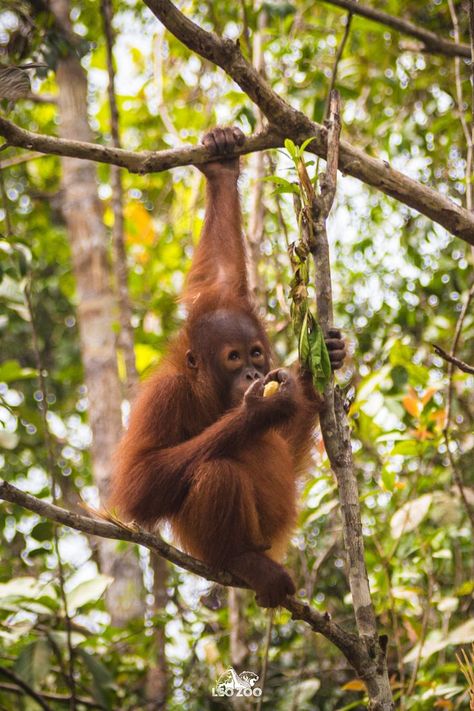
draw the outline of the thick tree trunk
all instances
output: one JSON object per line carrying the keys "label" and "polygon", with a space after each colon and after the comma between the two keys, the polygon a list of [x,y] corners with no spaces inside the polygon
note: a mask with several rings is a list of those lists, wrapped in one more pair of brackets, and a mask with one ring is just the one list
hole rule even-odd
{"label": "thick tree trunk", "polygon": [[[97,191],[96,169],[93,163],[70,158],[62,158],[63,208],[72,250],[73,269],[76,280],[78,307],[77,311],[81,351],[89,402],[88,412],[92,436],[92,460],[94,476],[102,502],[106,499],[111,469],[112,454],[121,433],[121,390],[118,376],[113,325],[115,318],[110,268],[106,248],[106,238]],[[99,540],[99,550],[103,573],[112,575],[115,580],[108,592],[107,604],[114,624],[119,625],[144,612],[142,576],[133,548],[116,555],[114,541]],[[59,61],[57,70],[59,126],[60,137],[89,141],[93,139],[87,116],[87,80],[79,60],[72,54]],[[50,6],[62,27],[70,33],[69,0],[51,0]]]}

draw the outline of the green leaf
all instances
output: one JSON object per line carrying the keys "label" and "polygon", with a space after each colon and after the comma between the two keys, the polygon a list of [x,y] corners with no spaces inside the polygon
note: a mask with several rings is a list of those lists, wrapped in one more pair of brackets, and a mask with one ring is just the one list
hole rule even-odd
{"label": "green leaf", "polygon": [[38,690],[41,682],[48,674],[51,664],[51,650],[49,644],[43,639],[39,639],[25,647],[20,653],[14,665],[15,672],[26,682],[36,690]]}
{"label": "green leaf", "polygon": [[39,541],[43,541],[50,540],[53,535],[53,524],[49,521],[42,521],[33,528],[31,532],[32,537]]}
{"label": "green leaf", "polygon": [[10,382],[24,379],[28,379],[36,377],[37,373],[34,369],[21,367],[19,363],[15,360],[7,360],[0,365],[0,382],[10,383]]}
{"label": "green leaf", "polygon": [[302,155],[306,148],[310,143],[316,139],[316,136],[312,136],[304,141],[301,145],[299,149],[299,152],[300,156]]}
{"label": "green leaf", "polygon": [[381,474],[381,479],[384,486],[386,490],[390,492],[393,491],[396,478],[396,472],[392,471],[385,467],[383,467]]}
{"label": "green leaf", "polygon": [[284,146],[287,151],[294,162],[298,160],[299,155],[297,146],[295,144],[292,140],[287,138],[284,142]]}
{"label": "green leaf", "polygon": [[308,330],[308,310],[306,310],[303,319],[299,336],[299,359],[302,365],[309,368],[310,366],[309,355],[310,357],[310,346]]}
{"label": "green leaf", "polygon": [[420,455],[420,450],[422,447],[422,443],[414,440],[404,440],[396,443],[391,451],[391,455],[416,456]]}
{"label": "green leaf", "polygon": [[112,576],[102,575],[97,575],[94,579],[86,581],[80,584],[67,593],[68,608],[71,613],[90,602],[98,600],[113,581]]}
{"label": "green leaf", "polygon": [[319,392],[323,392],[331,377],[331,365],[329,356],[325,342],[322,330],[318,323],[312,318],[312,326],[309,338],[311,350],[310,357],[310,367],[313,377],[313,383]]}
{"label": "green leaf", "polygon": [[432,502],[432,494],[426,494],[416,499],[409,501],[402,506],[392,517],[390,524],[391,532],[394,539],[398,539],[403,534],[415,530],[427,514]]}
{"label": "green leaf", "polygon": [[81,657],[85,665],[88,669],[92,677],[92,693],[96,701],[105,708],[112,710],[114,708],[113,701],[113,696],[111,692],[114,684],[112,675],[107,668],[96,656],[91,654],[82,648],[78,648],[76,651],[77,656]]}

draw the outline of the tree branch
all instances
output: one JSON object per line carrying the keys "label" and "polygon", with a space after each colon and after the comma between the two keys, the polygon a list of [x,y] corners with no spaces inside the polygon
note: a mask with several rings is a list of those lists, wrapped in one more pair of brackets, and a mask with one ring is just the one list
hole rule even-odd
{"label": "tree branch", "polygon": [[[173,563],[186,570],[210,581],[217,582],[225,586],[246,587],[242,581],[228,572],[211,569],[204,563],[180,551],[163,540],[160,536],[154,535],[140,529],[135,530],[128,527],[82,515],[72,512],[23,492],[7,482],[0,480],[0,499],[16,504],[43,517],[82,532],[100,537],[126,541],[144,546]],[[356,635],[346,630],[331,620],[329,613],[321,614],[304,603],[290,596],[283,606],[292,614],[292,619],[305,621],[314,631],[323,635],[339,649],[360,676],[365,680],[371,676],[370,661],[364,648]]]}
{"label": "tree branch", "polygon": [[401,33],[412,37],[418,40],[422,43],[424,51],[428,53],[439,54],[452,57],[456,56],[466,58],[471,58],[471,50],[469,44],[454,42],[447,40],[428,30],[419,26],[412,22],[389,14],[383,11],[360,4],[354,0],[321,0],[324,2],[342,8],[360,16],[389,27]]}
{"label": "tree branch", "polygon": [[19,676],[12,671],[3,666],[0,669],[0,675],[2,675],[14,682],[17,686],[21,688],[26,695],[35,700],[38,705],[45,711],[52,711],[51,705],[47,704],[42,695],[37,692]]}
{"label": "tree branch", "polygon": [[[359,639],[365,647],[374,676],[367,685],[370,711],[393,711],[393,702],[386,661],[386,644],[378,635],[376,618],[371,596],[366,564],[358,486],[353,462],[349,423],[344,409],[342,396],[331,378],[324,390],[324,407],[320,414],[320,425],[326,451],[338,485],[342,523],[344,546],[347,557],[347,575],[352,598]],[[313,188],[303,162],[298,161],[298,168],[303,206],[298,217],[303,242],[313,257],[316,277],[315,287],[318,321],[326,336],[333,325],[332,287],[329,248],[326,225],[336,192],[339,139],[341,129],[339,93],[332,90],[328,101],[327,142],[328,146],[326,172],[319,180],[319,190]]]}
{"label": "tree branch", "polygon": [[[145,0],[150,7],[157,7],[156,15],[166,17],[169,27],[176,28],[176,36],[190,48],[223,68],[261,109],[271,124],[262,132],[249,137],[237,151],[238,155],[280,147],[287,136],[300,143],[310,136],[316,137],[306,150],[326,158],[326,129],[289,105],[274,92],[265,81],[243,57],[235,43],[203,30],[183,16],[168,0]],[[445,196],[394,169],[387,162],[371,157],[346,141],[340,140],[339,169],[425,215],[474,247],[474,215]],[[62,139],[34,133],[19,127],[0,116],[0,134],[7,139],[6,147],[15,146],[48,154],[79,158],[119,166],[140,174],[159,172],[180,166],[202,164],[212,159],[205,148],[201,146],[153,151],[136,152],[79,141]],[[173,23],[161,5],[174,9]]]}
{"label": "tree branch", "polygon": [[[356,178],[394,198],[428,217],[468,243],[474,246],[474,215],[445,196],[392,168],[387,162],[373,158],[345,141],[340,141],[339,170]],[[181,166],[198,165],[208,162],[212,158],[204,147],[200,146],[154,151],[137,152],[80,141],[63,139],[31,132],[18,126],[0,116],[0,134],[7,139],[6,148],[13,146],[38,151],[45,154],[72,157],[120,166],[138,174],[159,172]],[[326,158],[326,128],[311,121],[274,94],[276,103],[285,105],[284,115],[286,119],[277,130],[278,116],[267,107],[266,115],[276,124],[247,138],[242,146],[235,151],[236,156],[283,146],[284,138],[291,137],[298,144],[313,135],[315,139],[306,150]],[[259,83],[265,81],[259,77],[253,92],[254,96],[260,96]]]}
{"label": "tree branch", "polygon": [[433,347],[437,355],[438,355],[445,360],[450,363],[456,366],[462,371],[469,374],[474,374],[474,366],[469,365],[463,361],[449,354],[443,349],[439,346],[434,344]]}
{"label": "tree branch", "polygon": [[[67,695],[48,692],[42,692],[37,695],[47,701],[52,701],[63,704],[69,704],[71,697]],[[24,696],[25,690],[13,684],[4,683],[0,683],[0,690],[9,693],[20,696]],[[85,697],[78,697],[76,699],[78,703],[82,706],[93,709],[100,709],[104,711],[105,707],[92,700]]]}
{"label": "tree branch", "polygon": [[[157,151],[146,151],[134,152],[119,148],[81,141],[65,139],[31,132],[16,125],[7,119],[0,117],[0,135],[8,139],[5,148],[12,146],[38,151],[45,154],[77,158],[114,165],[125,168],[132,173],[143,174],[162,171],[181,166],[203,164],[213,158],[203,146],[195,146]],[[235,151],[240,155],[282,146],[284,137],[275,130],[267,129],[246,139],[244,144]]]}
{"label": "tree branch", "polygon": [[[311,136],[315,136],[307,150],[325,158],[327,147],[326,131],[324,127],[312,121],[299,111],[293,108],[272,90],[268,83],[242,55],[238,43],[204,30],[186,17],[168,0],[144,0],[150,9],[172,34],[190,49],[223,69],[260,108],[276,132],[282,136],[292,138],[296,144]],[[373,158],[342,139],[339,152],[339,170],[355,177],[426,215],[469,243],[474,245],[474,215],[428,187],[391,168],[387,162]]]}

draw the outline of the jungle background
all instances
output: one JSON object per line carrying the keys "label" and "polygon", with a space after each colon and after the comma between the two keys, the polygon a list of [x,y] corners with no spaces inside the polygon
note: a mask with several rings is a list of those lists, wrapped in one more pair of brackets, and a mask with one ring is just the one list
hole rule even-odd
{"label": "jungle background", "polygon": [[[474,498],[473,375],[447,363],[434,349],[434,344],[474,365],[473,247],[422,215],[351,177],[339,175],[337,198],[328,224],[336,318],[348,341],[350,356],[338,381],[347,394],[359,486],[368,573],[380,631],[388,635],[388,666],[397,709],[473,709],[467,677],[474,634]],[[8,147],[0,153],[0,458],[3,478],[25,492],[84,514],[83,502],[94,508],[107,484],[111,458],[136,385],[158,363],[185,314],[177,301],[203,221],[204,178],[191,166],[141,176],[108,166]],[[145,549],[84,535],[7,502],[0,507],[0,709],[198,709],[223,707],[210,693],[216,679],[229,665],[261,674],[268,620],[250,592],[227,590],[151,556]],[[472,95],[470,59],[427,49],[417,38],[328,3],[311,1],[239,2],[184,2],[179,8],[201,26],[235,39],[277,92],[312,119],[323,122],[331,83],[342,94],[342,137],[467,208],[472,209]],[[222,71],[190,51],[161,26],[141,1],[54,0],[50,3],[2,0],[0,7],[0,67],[35,62],[45,66],[23,71],[32,83],[18,98],[2,100],[2,115],[27,130],[138,150],[160,150],[198,143],[203,133],[216,124],[236,124],[248,135],[263,125],[259,111]],[[287,297],[292,274],[287,247],[299,234],[288,185],[297,179],[286,151],[277,149],[244,157],[241,189],[253,286],[280,362],[291,364],[297,356]],[[366,708],[365,687],[338,650],[284,610],[278,610],[271,631],[263,708],[337,710]],[[350,629],[353,625],[336,489],[320,436],[315,439],[314,465],[301,483],[301,514],[287,562],[303,598]],[[407,20],[450,41],[470,46],[468,2],[459,1],[371,0],[370,6]],[[115,91],[110,95],[110,39],[114,44]],[[321,168],[308,158],[310,173]]]}

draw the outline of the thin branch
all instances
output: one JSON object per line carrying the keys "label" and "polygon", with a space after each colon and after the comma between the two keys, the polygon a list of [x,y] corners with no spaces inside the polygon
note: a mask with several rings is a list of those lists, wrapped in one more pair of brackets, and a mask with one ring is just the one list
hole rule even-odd
{"label": "thin branch", "polygon": [[31,93],[24,97],[24,99],[31,101],[38,104],[57,104],[57,96],[48,94],[37,94]]}
{"label": "thin branch", "polygon": [[443,349],[439,346],[434,344],[433,347],[437,355],[439,356],[448,362],[451,363],[457,367],[462,371],[469,374],[474,374],[474,366],[469,365],[463,361],[449,354]]}
{"label": "thin branch", "polygon": [[262,667],[260,675],[260,680],[259,682],[263,692],[258,701],[256,707],[256,711],[262,711],[262,707],[264,696],[268,670],[269,660],[269,654],[271,643],[271,639],[274,617],[274,611],[270,609],[267,613],[267,624],[265,638],[263,644],[263,656]]}
{"label": "thin branch", "polygon": [[[138,376],[136,366],[134,347],[134,332],[132,324],[132,310],[128,287],[128,274],[125,243],[124,200],[121,168],[112,164],[111,172],[113,224],[112,237],[114,256],[113,264],[115,276],[120,325],[119,344],[123,352],[126,375],[126,388],[128,397],[132,396],[138,383]],[[112,0],[102,0],[101,5],[106,45],[107,66],[108,74],[108,93],[110,113],[110,125],[113,147],[121,148],[119,121],[119,114],[115,91],[115,70],[113,58],[114,34],[112,26],[113,12]]]}
{"label": "thin branch", "polygon": [[[320,424],[326,451],[338,485],[344,545],[348,561],[348,579],[359,638],[365,647],[373,669],[372,683],[366,682],[370,702],[369,707],[378,711],[393,711],[393,701],[386,661],[386,645],[378,635],[376,617],[371,595],[366,564],[358,486],[354,467],[349,426],[342,397],[332,378],[324,390],[324,407],[320,414]],[[298,164],[298,172],[302,188],[301,193],[304,205],[298,220],[301,226],[302,238],[313,257],[316,277],[315,287],[318,321],[324,333],[328,333],[333,324],[333,306],[329,247],[326,224],[336,193],[340,124],[340,99],[337,91],[333,91],[329,99],[329,117],[327,123],[327,163],[325,175],[321,178],[319,192],[314,191],[302,161]],[[303,189],[308,184],[311,189]]]}
{"label": "thin branch", "polygon": [[[456,101],[459,118],[464,135],[467,147],[466,160],[466,208],[472,211],[472,186],[473,140],[472,127],[468,126],[464,101],[463,94],[461,72],[461,61],[459,57],[455,57],[454,62]],[[455,6],[453,0],[448,0],[448,5],[452,21],[455,40],[459,41],[460,34],[459,27],[459,22]]]}
{"label": "thin branch", "polygon": [[0,161],[0,170],[26,163],[36,159],[41,158],[47,157],[47,155],[43,153],[37,152],[33,152],[14,156],[8,159]]}
{"label": "thin branch", "polygon": [[[339,169],[390,196],[425,215],[468,243],[474,246],[474,215],[431,188],[390,167],[388,163],[370,156],[342,139],[340,144]],[[198,146],[152,151],[135,152],[81,141],[63,139],[34,133],[21,128],[0,116],[0,134],[7,139],[5,147],[15,146],[48,154],[79,158],[124,167],[132,173],[145,174],[167,170],[180,166],[204,164],[213,158],[204,147]],[[306,150],[326,158],[326,131],[324,127],[312,121],[278,97],[247,63],[234,43],[227,40],[238,54],[228,72],[242,87],[274,124],[260,133],[248,137],[242,146],[235,151],[236,156],[283,146],[284,138],[291,137],[297,144],[314,135],[315,139]],[[215,41],[223,41],[207,32]],[[195,44],[191,38],[189,46],[193,49]],[[147,0],[151,2],[166,2],[166,0]]]}
{"label": "thin branch", "polygon": [[353,13],[350,11],[346,17],[346,23],[344,33],[336,54],[332,71],[324,112],[324,120],[327,118],[329,109],[329,101],[332,92],[336,87],[337,75],[339,66],[350,32],[353,17]]}
{"label": "thin branch", "polygon": [[452,359],[456,357],[456,353],[465,319],[468,313],[471,302],[474,297],[474,282],[470,288],[457,321],[449,359],[448,360],[448,382],[446,400],[446,421],[443,431],[447,454],[449,460],[453,471],[454,480],[457,486],[465,509],[471,523],[472,530],[474,531],[474,509],[471,505],[466,495],[465,491],[463,478],[450,447],[451,441],[451,426],[453,391],[453,387],[454,363]]}
{"label": "thin branch", "polygon": [[[42,398],[38,406],[41,412],[46,450],[46,454],[51,475],[51,487],[53,503],[57,502],[57,488],[59,484],[52,437],[48,424],[48,409],[47,386],[40,348],[37,327],[30,289],[30,282],[25,285],[24,294],[31,326],[33,350],[37,366],[39,387]],[[76,711],[76,693],[74,673],[75,673],[74,651],[72,643],[72,636],[71,619],[68,608],[68,602],[65,590],[65,580],[64,567],[60,551],[57,527],[53,527],[54,546],[57,560],[60,596],[63,604],[66,632],[66,641],[68,652],[68,667],[65,674],[65,679],[70,691],[70,711]]]}
{"label": "thin branch", "polygon": [[[47,692],[42,692],[37,695],[48,701],[52,701],[65,704],[68,704],[70,700],[70,696],[62,694],[58,694]],[[24,696],[25,691],[18,686],[6,683],[0,683],[0,690],[11,694]],[[76,699],[78,703],[88,708],[95,709],[101,709],[102,711],[106,708],[91,699],[77,696]]]}
{"label": "thin branch", "polygon": [[[326,131],[324,127],[314,122],[284,101],[244,58],[237,43],[204,30],[185,16],[168,0],[144,0],[150,9],[172,34],[191,50],[222,68],[263,112],[275,131],[281,136],[288,137],[298,143],[309,137],[314,137],[307,150],[325,158],[327,148]],[[372,158],[343,139],[340,143],[339,169],[357,178],[421,212],[445,227],[452,233],[474,245],[474,215],[431,189],[391,168],[387,162]]]}
{"label": "thin branch", "polygon": [[403,34],[413,37],[421,42],[425,52],[435,54],[440,54],[453,57],[456,56],[464,58],[471,58],[471,50],[469,45],[444,39],[436,34],[410,21],[389,14],[381,10],[362,5],[354,0],[321,0],[324,2],[344,9],[373,21],[389,27]]}
{"label": "thin branch", "polygon": [[45,699],[20,677],[11,670],[4,667],[0,667],[0,675],[2,675],[14,682],[19,687],[23,690],[26,695],[35,700],[44,711],[53,711],[50,705],[46,703]]}
{"label": "thin branch", "polygon": [[418,652],[407,689],[406,694],[407,700],[412,697],[416,684],[419,670],[422,658],[423,649],[426,641],[426,637],[428,630],[428,625],[430,617],[430,613],[432,608],[432,597],[434,585],[432,566],[432,561],[429,559],[429,566],[427,574],[428,580],[428,586],[423,613],[421,629],[418,645],[419,644]]}
{"label": "thin branch", "polygon": [[10,212],[8,202],[8,198],[5,185],[4,173],[0,169],[0,197],[2,204],[5,217],[4,216],[6,231],[6,235],[11,237],[12,233],[12,225]]}
{"label": "thin branch", "polygon": [[[43,517],[82,532],[100,537],[131,542],[145,547],[182,568],[206,579],[225,586],[246,587],[241,580],[227,572],[212,569],[204,563],[180,551],[166,542],[160,537],[142,530],[97,519],[72,512],[23,492],[7,482],[0,480],[0,499],[16,504]],[[294,598],[287,598],[284,607],[291,612],[293,619],[305,621],[316,632],[320,633],[340,649],[349,662],[364,679],[370,677],[369,661],[364,649],[356,635],[346,630],[332,620],[329,614],[322,614]]]}

